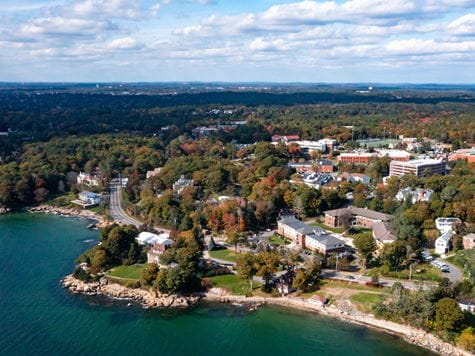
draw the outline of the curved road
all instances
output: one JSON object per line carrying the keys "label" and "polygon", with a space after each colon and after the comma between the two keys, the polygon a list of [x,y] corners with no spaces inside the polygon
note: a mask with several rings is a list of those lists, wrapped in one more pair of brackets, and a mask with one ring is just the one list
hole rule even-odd
{"label": "curved road", "polygon": [[121,206],[121,202],[120,195],[121,189],[120,185],[111,185],[110,204],[110,215],[114,221],[124,224],[129,225],[133,225],[137,227],[141,226],[143,222],[141,222],[136,219],[131,217],[125,212]]}

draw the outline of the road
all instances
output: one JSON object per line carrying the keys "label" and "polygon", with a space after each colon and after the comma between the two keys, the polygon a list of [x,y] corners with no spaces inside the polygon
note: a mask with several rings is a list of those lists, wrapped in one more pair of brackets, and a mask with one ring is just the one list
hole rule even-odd
{"label": "road", "polygon": [[449,266],[449,273],[442,273],[442,277],[447,278],[454,284],[460,281],[462,281],[463,277],[463,275],[459,268],[443,259],[440,260]]}
{"label": "road", "polygon": [[[349,282],[353,282],[362,283],[371,282],[371,277],[363,276],[363,275],[346,272],[339,272],[332,270],[322,270],[322,277],[332,279],[344,281]],[[389,287],[393,285],[397,282],[401,283],[405,288],[413,290],[417,290],[422,287],[423,289],[427,289],[433,286],[437,285],[437,283],[428,281],[415,281],[395,280],[391,279],[379,278],[379,283],[385,287]]]}
{"label": "road", "polygon": [[121,189],[120,185],[111,185],[110,204],[110,215],[114,221],[116,221],[122,224],[131,225],[138,227],[142,225],[142,223],[136,219],[129,216],[124,210],[121,206],[121,198],[120,200]]}

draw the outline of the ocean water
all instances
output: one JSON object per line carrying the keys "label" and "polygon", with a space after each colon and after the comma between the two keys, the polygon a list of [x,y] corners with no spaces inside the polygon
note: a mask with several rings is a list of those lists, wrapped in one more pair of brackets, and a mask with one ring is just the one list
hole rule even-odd
{"label": "ocean water", "polygon": [[60,287],[59,280],[73,269],[75,258],[97,241],[97,232],[85,229],[89,221],[81,219],[29,214],[0,215],[0,355],[236,355],[429,355],[429,352],[405,342],[400,338],[311,313],[275,307],[266,307],[252,313],[245,308],[222,305],[201,305],[188,311],[170,311],[144,310],[138,307],[126,308],[125,303],[102,298],[71,295]]}

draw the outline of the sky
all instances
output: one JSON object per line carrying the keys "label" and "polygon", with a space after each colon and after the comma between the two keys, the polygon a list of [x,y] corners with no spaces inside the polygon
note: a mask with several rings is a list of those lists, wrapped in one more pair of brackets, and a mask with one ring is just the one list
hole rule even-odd
{"label": "sky", "polygon": [[0,81],[89,82],[221,81],[228,82],[262,81],[267,82],[328,82],[333,83],[368,82],[391,83],[475,83],[475,0],[247,0],[0,0]]}

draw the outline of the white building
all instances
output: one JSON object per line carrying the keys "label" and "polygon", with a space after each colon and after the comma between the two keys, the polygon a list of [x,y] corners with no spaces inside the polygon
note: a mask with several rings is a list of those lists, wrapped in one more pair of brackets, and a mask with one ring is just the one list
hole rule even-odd
{"label": "white building", "polygon": [[390,171],[389,175],[392,176],[402,177],[406,174],[410,174],[414,175],[418,177],[430,176],[436,174],[440,174],[444,175],[446,171],[446,166],[445,162],[441,160],[427,159],[417,159],[419,160],[401,161],[391,161],[390,166]]}
{"label": "white building", "polygon": [[424,189],[418,188],[414,189],[414,190],[409,187],[408,187],[401,189],[396,195],[396,200],[401,201],[403,201],[407,199],[410,199],[411,203],[414,204],[417,202],[428,202],[430,199],[433,193],[433,191],[429,189]]}
{"label": "white building", "polygon": [[98,177],[95,175],[83,172],[80,172],[77,177],[77,184],[79,185],[84,184],[90,186],[98,186],[100,185],[100,181]]}
{"label": "white building", "polygon": [[82,208],[91,207],[100,204],[102,200],[102,195],[87,191],[82,191],[78,196],[78,200],[75,200],[71,202],[75,204],[84,207]]}
{"label": "white building", "polygon": [[193,185],[194,183],[195,182],[191,179],[186,179],[184,175],[180,175],[182,176],[173,184],[173,190],[178,194],[180,194],[185,188]]}
{"label": "white building", "polygon": [[148,179],[159,174],[162,169],[163,168],[159,167],[153,170],[149,171],[147,171],[146,175],[146,179]]}
{"label": "white building", "polygon": [[303,175],[303,182],[308,186],[317,189],[319,189],[326,184],[327,184],[333,180],[333,178],[330,174],[324,173],[313,173],[309,175]]}
{"label": "white building", "polygon": [[452,230],[449,230],[441,235],[440,237],[436,239],[435,244],[435,252],[442,255],[447,253],[451,248],[451,241],[452,237],[454,234]]}
{"label": "white building", "polygon": [[323,139],[316,141],[302,140],[298,141],[294,141],[291,143],[296,144],[300,147],[300,148],[309,152],[315,151],[319,151],[323,152],[332,151],[336,145],[336,141],[337,140],[325,138],[327,139]]}
{"label": "white building", "polygon": [[173,240],[169,239],[170,235],[169,233],[162,233],[158,235],[153,233],[147,232],[142,232],[136,237],[136,241],[141,245],[150,245],[148,246],[155,245],[170,246],[173,244]]}
{"label": "white building", "polygon": [[345,250],[344,241],[343,241],[321,229],[314,229],[313,233],[305,236],[305,247],[313,251],[317,251],[325,255],[334,252],[341,252]]}
{"label": "white building", "polygon": [[461,220],[457,218],[449,217],[440,217],[435,220],[436,226],[437,229],[443,234],[449,231],[453,231],[458,224],[461,224]]}
{"label": "white building", "polygon": [[354,183],[362,183],[366,185],[370,184],[370,177],[366,175],[359,173],[352,173],[344,172],[339,175],[338,175],[337,179],[338,181],[342,181],[346,180],[347,182]]}

